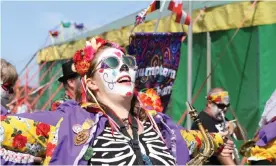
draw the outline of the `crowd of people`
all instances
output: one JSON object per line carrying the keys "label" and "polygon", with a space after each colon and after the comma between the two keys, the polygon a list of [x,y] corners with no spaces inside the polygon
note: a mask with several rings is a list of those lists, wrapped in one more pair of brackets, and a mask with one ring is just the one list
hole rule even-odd
{"label": "crowd of people", "polygon": [[[135,91],[135,74],[137,70],[135,57],[126,55],[126,51],[115,43],[98,38],[92,38],[83,49],[76,52],[72,60],[62,65],[63,76],[57,80],[64,85],[65,93],[64,97],[54,102],[50,111],[18,114],[9,114],[7,106],[9,99],[18,76],[14,67],[7,61],[1,58],[1,115],[0,138],[1,148],[0,153],[2,165],[24,164],[29,165],[37,164],[70,165],[176,165],[194,164],[189,162],[206,148],[204,136],[197,123],[193,124],[191,131],[177,125],[165,114],[155,111],[155,106],[145,108],[140,96],[141,92]],[[214,149],[214,153],[206,164],[213,165],[238,165],[235,145],[230,136],[235,135],[236,123],[225,118],[225,114],[230,105],[230,99],[227,91],[221,88],[214,88],[208,94],[206,100],[206,108],[200,112],[198,117],[202,124],[209,132]],[[257,138],[247,154],[247,162],[251,164],[275,164],[276,152],[276,124],[274,111],[256,134]],[[157,94],[153,92],[151,100],[158,98]]]}

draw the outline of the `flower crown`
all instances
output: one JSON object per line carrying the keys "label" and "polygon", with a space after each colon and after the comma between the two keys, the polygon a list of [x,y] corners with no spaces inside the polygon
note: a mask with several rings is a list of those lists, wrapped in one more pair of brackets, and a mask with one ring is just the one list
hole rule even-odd
{"label": "flower crown", "polygon": [[219,103],[229,104],[230,100],[229,102],[229,96],[227,91],[221,91],[223,92],[218,92],[209,94],[207,98],[208,101],[214,102],[218,104]]}
{"label": "flower crown", "polygon": [[124,53],[125,53],[125,50],[117,44],[103,39],[98,37],[99,38],[93,38],[89,41],[86,41],[86,46],[83,48],[85,49],[77,50],[73,58],[74,66],[73,64],[72,70],[76,72],[81,76],[84,76],[88,71],[91,65],[91,60],[92,62],[95,57],[95,55],[100,48],[107,45],[108,46],[119,49],[120,50]]}

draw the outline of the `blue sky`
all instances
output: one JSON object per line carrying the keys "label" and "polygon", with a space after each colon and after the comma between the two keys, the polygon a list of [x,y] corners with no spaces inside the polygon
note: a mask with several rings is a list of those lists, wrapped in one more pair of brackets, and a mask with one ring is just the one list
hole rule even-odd
{"label": "blue sky", "polygon": [[[83,2],[67,1],[54,2],[54,1],[45,2],[33,1],[26,1],[8,2],[1,2],[1,57],[7,60],[16,66],[18,72],[20,72],[36,51],[40,48],[45,46],[45,41],[49,31],[58,25],[62,21],[74,21],[84,23],[86,27],[90,30],[101,26],[123,17],[147,7],[150,2],[148,1],[84,1]],[[35,66],[30,74],[30,76],[37,70],[39,70],[35,59],[30,66]],[[36,85],[38,79],[34,80],[30,85]],[[46,44],[51,44],[51,40],[47,40]]]}

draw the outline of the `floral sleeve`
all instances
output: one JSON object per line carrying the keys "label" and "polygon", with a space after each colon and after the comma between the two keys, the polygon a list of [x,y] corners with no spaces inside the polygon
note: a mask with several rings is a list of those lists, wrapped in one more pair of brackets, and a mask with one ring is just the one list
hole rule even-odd
{"label": "floral sleeve", "polygon": [[[180,130],[182,137],[185,141],[189,150],[190,155],[197,154],[197,152],[202,150],[204,148],[203,141],[203,137],[200,131],[192,130]],[[211,133],[211,135],[213,138],[214,143],[215,147],[215,152],[219,150],[219,148],[224,144],[223,139],[221,135],[217,133]]]}
{"label": "floral sleeve", "polygon": [[251,149],[250,156],[248,159],[250,161],[267,160],[271,162],[272,160],[276,158],[276,140],[274,140],[270,142],[265,146],[264,147],[256,146]]}
{"label": "floral sleeve", "polygon": [[49,137],[50,139],[54,133],[55,135],[56,128],[55,126],[51,126],[47,124],[39,122],[34,121],[26,118],[23,118],[15,116],[1,116],[0,137],[0,142],[2,146],[3,147],[8,150],[30,154],[36,156],[41,156],[41,157],[45,156],[46,152],[47,151],[48,151],[47,147],[49,142]]}

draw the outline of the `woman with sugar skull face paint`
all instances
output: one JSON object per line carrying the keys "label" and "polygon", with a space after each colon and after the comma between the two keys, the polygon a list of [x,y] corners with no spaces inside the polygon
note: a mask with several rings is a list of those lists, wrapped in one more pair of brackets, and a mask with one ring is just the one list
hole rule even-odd
{"label": "woman with sugar skull face paint", "polygon": [[[67,101],[58,107],[56,112],[46,113],[47,112],[19,115],[31,124],[40,124],[35,126],[38,133],[32,133],[24,130],[24,124],[13,117],[9,117],[11,122],[2,124],[5,130],[13,130],[11,123],[20,123],[18,130],[22,129],[21,136],[39,135],[43,137],[44,142],[40,140],[26,139],[27,143],[33,143],[38,142],[46,149],[41,149],[40,157],[43,158],[43,164],[76,165],[100,165],[104,164],[111,165],[167,165],[186,164],[190,159],[190,155],[194,156],[197,152],[203,148],[202,143],[203,138],[199,131],[188,131],[179,126],[175,125],[167,115],[161,113],[162,109],[159,97],[154,90],[150,89],[145,92],[135,92],[135,76],[137,68],[135,58],[130,56],[118,45],[100,38],[94,38],[90,41],[88,41],[86,47],[82,50],[77,51],[73,59],[74,63],[73,69],[82,76],[82,88],[86,91],[87,102],[80,105],[74,101]],[[214,133],[213,136],[216,150],[220,149],[224,142],[220,135]],[[2,143],[7,147],[12,149],[12,145],[7,140],[13,139],[10,135],[6,135]],[[231,155],[231,150],[225,148],[219,155]],[[27,152],[25,145],[21,144],[22,146],[16,149],[23,152]],[[231,141],[225,144],[232,146]]]}

